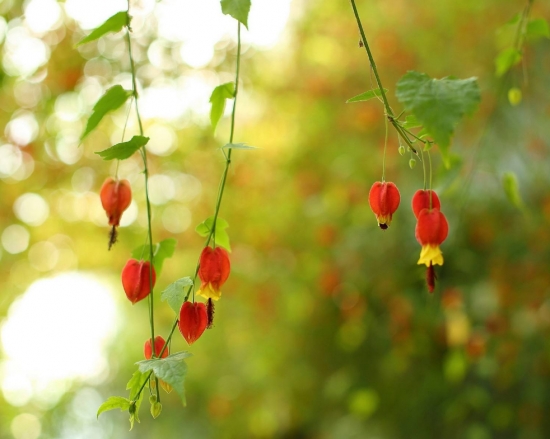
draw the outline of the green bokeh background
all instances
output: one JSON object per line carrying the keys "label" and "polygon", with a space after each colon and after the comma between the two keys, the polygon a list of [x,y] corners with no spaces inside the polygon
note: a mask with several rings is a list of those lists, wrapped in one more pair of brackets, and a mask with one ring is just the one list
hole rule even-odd
{"label": "green bokeh background", "polygon": [[[18,413],[33,413],[42,420],[42,438],[71,437],[70,430],[91,438],[346,438],[542,439],[550,437],[550,83],[550,39],[526,43],[524,71],[519,65],[501,79],[494,76],[494,58],[509,42],[509,33],[497,30],[526,5],[524,1],[481,0],[404,2],[358,1],[359,11],[393,109],[402,111],[394,95],[395,82],[410,69],[433,76],[478,77],[483,100],[477,113],[459,124],[452,143],[453,166],[446,170],[434,148],[434,185],[450,225],[450,235],[442,247],[445,257],[434,295],[427,294],[423,268],[416,264],[420,248],[414,237],[415,220],[409,205],[413,193],[423,185],[422,165],[409,169],[409,156],[400,157],[396,135],[390,128],[385,176],[400,188],[401,204],[388,231],[380,231],[367,202],[370,185],[380,179],[385,130],[383,107],[376,101],[345,105],[346,100],[373,87],[366,52],[358,46],[359,36],[349,1],[295,1],[284,40],[269,51],[247,47],[242,60],[242,99],[238,103],[235,140],[260,147],[259,151],[235,151],[220,215],[230,223],[232,273],[217,307],[215,323],[190,350],[186,408],[174,394],[163,396],[163,414],[154,421],[143,404],[140,423],[128,433],[127,415],[113,410],[95,421],[95,396],[123,395],[148,333],[146,304],[130,305],[119,287],[123,326],[109,348],[110,374],[100,386],[74,381],[57,405],[47,412],[32,404],[14,408],[0,396],[0,438],[11,438],[10,423]],[[132,249],[143,243],[146,231],[138,222],[122,231],[114,250],[106,252],[107,229],[86,220],[67,220],[68,197],[76,196],[75,173],[86,167],[93,177],[95,194],[114,169],[93,153],[107,147],[114,124],[108,117],[83,145],[83,156],[70,166],[46,151],[57,135],[48,123],[57,95],[78,89],[87,59],[99,56],[94,43],[80,53],[72,47],[83,32],[67,19],[64,38],[53,48],[43,85],[48,91],[32,110],[41,128],[37,139],[23,148],[37,162],[32,176],[20,182],[6,179],[0,183],[1,229],[20,221],[13,215],[13,202],[26,191],[41,194],[50,204],[50,217],[42,226],[30,228],[31,244],[62,235],[77,258],[46,273],[33,269],[25,252],[15,255],[3,251],[0,263],[0,321],[6,317],[11,302],[37,278],[76,268],[109,279],[118,289],[118,276]],[[217,148],[227,141],[229,122],[225,117],[214,137],[208,125],[192,120],[174,124],[178,148],[167,157],[150,155],[151,174],[182,172],[196,177],[202,185],[201,197],[186,205],[192,212],[192,226],[175,236],[163,228],[162,213],[175,201],[153,207],[154,240],[176,237],[178,244],[175,256],[165,262],[157,292],[179,277],[192,275],[203,241],[192,229],[212,213],[224,159]],[[12,89],[21,78],[0,74],[1,127],[6,125],[18,108]],[[102,56],[112,69],[105,82],[129,68],[125,58],[112,55],[123,34],[107,38]],[[525,209],[519,210],[507,199],[501,182],[505,172],[515,172]],[[206,69],[232,73],[235,61],[235,43],[231,41],[217,49],[224,61]],[[174,313],[156,295],[157,325],[161,335],[169,331]],[[138,67],[147,63],[146,48],[156,37],[153,29],[145,35],[137,49]],[[21,15],[20,1],[0,4],[7,22]],[[550,18],[550,4],[535,0],[531,16]],[[522,89],[523,101],[511,107],[506,96],[512,85]],[[134,196],[142,215],[145,209],[143,184],[135,183]],[[168,79],[188,74],[191,67],[180,65],[164,74]],[[74,399],[84,391],[90,406],[76,411]],[[188,349],[184,340],[176,333],[172,351]]]}

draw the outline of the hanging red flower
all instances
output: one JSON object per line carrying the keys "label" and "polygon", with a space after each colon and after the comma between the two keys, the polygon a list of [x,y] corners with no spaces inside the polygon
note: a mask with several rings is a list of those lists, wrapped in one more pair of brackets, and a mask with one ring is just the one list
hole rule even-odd
{"label": "hanging red flower", "polygon": [[400,202],[400,193],[394,183],[390,182],[375,182],[371,188],[369,194],[369,204],[377,219],[379,227],[384,230],[388,228],[391,222],[393,213],[397,210]]}
{"label": "hanging red flower", "polygon": [[415,233],[417,241],[422,245],[422,248],[418,264],[425,264],[428,268],[432,265],[443,265],[443,256],[439,247],[444,241],[448,234],[448,224],[444,215],[437,209],[429,209],[425,208],[419,212]]}
{"label": "hanging red flower", "polygon": [[[440,201],[435,191],[431,190],[417,190],[413,196],[412,201],[412,209],[416,218],[418,219],[418,216],[421,210],[433,208],[434,209],[440,209]],[[431,197],[431,206],[430,203],[430,195]]]}
{"label": "hanging red flower", "polygon": [[206,328],[208,323],[208,317],[206,307],[204,303],[197,302],[193,303],[185,301],[180,310],[180,314],[178,324],[179,331],[185,339],[189,345],[193,344],[202,334]]}
{"label": "hanging red flower", "polygon": [[[163,348],[166,343],[162,336],[156,336],[154,340],[155,356],[159,357],[161,352]],[[146,359],[152,359],[152,352],[151,339],[147,339],[144,345],[144,355]],[[162,354],[162,358],[166,358],[169,354],[169,348],[167,347]]]}
{"label": "hanging red flower", "polygon": [[127,180],[115,180],[109,176],[102,185],[100,192],[100,199],[103,207],[109,219],[109,223],[112,227],[110,235],[109,248],[110,249],[117,239],[117,233],[116,229],[119,225],[122,214],[129,206],[131,202],[132,196],[130,184]]}
{"label": "hanging red flower", "polygon": [[[124,290],[129,300],[134,304],[148,296],[151,292],[150,271],[150,261],[138,261],[134,259],[130,259],[125,266],[122,272],[122,282]],[[154,286],[156,279],[156,274],[153,266],[152,271],[152,285]]]}
{"label": "hanging red flower", "polygon": [[197,294],[201,295],[209,299],[218,300],[221,295],[220,287],[225,283],[229,276],[230,272],[230,263],[227,251],[221,247],[217,247],[214,249],[210,247],[205,247],[202,252],[200,257],[198,274],[201,281],[201,285]]}

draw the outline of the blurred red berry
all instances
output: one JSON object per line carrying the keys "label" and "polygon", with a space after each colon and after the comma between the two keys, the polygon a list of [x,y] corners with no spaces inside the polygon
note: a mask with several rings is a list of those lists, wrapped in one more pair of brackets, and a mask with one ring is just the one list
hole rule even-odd
{"label": "blurred red berry", "polygon": [[[412,201],[412,209],[416,218],[418,218],[419,212],[425,208],[428,209],[432,208],[435,209],[440,209],[440,201],[435,191],[431,190],[417,190],[413,196]],[[430,195],[431,197],[431,206],[430,203]]]}
{"label": "blurred red berry", "polygon": [[437,209],[425,209],[419,212],[415,233],[417,241],[422,245],[422,248],[418,264],[425,264],[428,268],[432,265],[443,265],[443,257],[439,245],[444,242],[448,234],[448,224],[444,215]]}
{"label": "blurred red berry", "polygon": [[201,295],[209,299],[218,300],[221,295],[220,287],[225,283],[229,276],[230,272],[230,263],[227,251],[221,247],[217,247],[214,249],[210,247],[205,247],[202,252],[200,258],[198,275],[201,280],[201,285],[197,294]]}
{"label": "blurred red berry", "polygon": [[[134,304],[148,296],[151,291],[150,280],[150,261],[138,261],[134,259],[130,259],[125,266],[122,272],[122,282],[124,290],[129,300]],[[153,266],[152,271],[152,285],[154,286],[156,279],[156,274]]]}
{"label": "blurred red berry", "polygon": [[[154,340],[155,354],[156,357],[159,357],[161,352],[163,348],[166,343],[162,336],[156,336]],[[144,345],[144,355],[146,359],[152,359],[152,352],[151,339],[147,339]],[[161,358],[165,358],[169,355],[169,351],[168,346],[162,354]]]}
{"label": "blurred red berry", "polygon": [[193,303],[189,302],[184,302],[180,311],[178,326],[180,332],[189,345],[193,344],[202,334],[206,328],[208,323],[208,317],[206,307],[204,303],[197,302]]}
{"label": "blurred red berry", "polygon": [[115,180],[109,176],[102,185],[100,192],[100,197],[102,205],[109,219],[109,223],[112,227],[109,244],[109,250],[116,241],[117,236],[116,227],[119,226],[121,215],[130,205],[132,197],[130,183],[126,180]]}
{"label": "blurred red berry", "polygon": [[369,194],[369,204],[377,219],[379,227],[384,230],[388,228],[391,222],[393,213],[397,210],[400,202],[400,193],[394,183],[390,182],[375,182],[371,188]]}

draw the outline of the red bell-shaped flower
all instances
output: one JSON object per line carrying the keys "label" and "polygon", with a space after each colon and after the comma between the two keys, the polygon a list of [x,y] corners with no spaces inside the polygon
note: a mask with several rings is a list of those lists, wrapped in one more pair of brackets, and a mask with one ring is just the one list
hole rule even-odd
{"label": "red bell-shaped flower", "polygon": [[[162,336],[156,336],[154,339],[155,357],[159,357],[161,352],[163,348],[166,343]],[[147,339],[144,345],[144,355],[146,359],[152,359],[152,352],[151,339]],[[169,354],[169,349],[167,346],[163,353],[161,358],[166,358]]]}
{"label": "red bell-shaped flower", "polygon": [[419,212],[415,233],[416,239],[422,246],[422,248],[418,264],[425,264],[428,268],[431,265],[443,265],[443,257],[439,245],[444,242],[448,234],[448,223],[444,215],[437,209],[425,209]]}
{"label": "red bell-shaped flower", "polygon": [[390,182],[375,182],[371,188],[369,194],[369,204],[377,219],[379,227],[384,230],[387,229],[391,222],[393,213],[397,210],[400,202],[400,193],[394,183]]}
{"label": "red bell-shaped flower", "polygon": [[109,219],[109,223],[112,227],[109,243],[109,250],[116,241],[117,237],[116,227],[119,225],[122,214],[130,205],[132,196],[130,184],[127,180],[115,180],[109,176],[102,185],[100,192],[100,197],[102,205]]}
{"label": "red bell-shaped flower", "polygon": [[[134,304],[148,296],[151,292],[150,273],[150,261],[138,261],[134,259],[130,259],[125,266],[122,272],[122,282],[124,290],[129,300]],[[156,274],[153,266],[152,271],[152,285],[154,286],[156,279]]]}
{"label": "red bell-shaped flower", "polygon": [[[435,191],[431,190],[417,190],[413,196],[412,201],[412,209],[416,218],[417,218],[421,210],[433,208],[434,209],[440,209],[440,201]],[[430,195],[431,197],[431,205],[430,202]]]}
{"label": "red bell-shaped flower", "polygon": [[193,344],[202,334],[206,328],[208,323],[208,319],[206,307],[204,303],[197,302],[193,303],[185,301],[180,310],[180,314],[178,324],[179,331],[185,339],[189,345]]}
{"label": "red bell-shaped flower", "polygon": [[221,247],[217,247],[214,249],[210,247],[205,247],[202,252],[200,257],[198,274],[201,281],[201,285],[197,294],[216,300],[220,299],[221,293],[220,288],[225,283],[229,276],[230,270],[230,263],[227,251]]}

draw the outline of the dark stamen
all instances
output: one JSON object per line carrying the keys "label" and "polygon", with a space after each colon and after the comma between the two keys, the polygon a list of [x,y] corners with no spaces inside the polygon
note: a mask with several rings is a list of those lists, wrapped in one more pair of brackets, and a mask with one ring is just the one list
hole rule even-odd
{"label": "dark stamen", "polygon": [[108,249],[110,250],[113,245],[117,242],[117,235],[118,237],[116,226],[113,226],[109,234],[109,240]]}
{"label": "dark stamen", "polygon": [[426,280],[428,288],[429,293],[433,293],[433,292],[435,288],[435,282],[437,278],[434,268],[431,262],[430,261],[430,265],[427,269],[426,276]]}
{"label": "dark stamen", "polygon": [[215,310],[214,304],[211,298],[209,298],[207,302],[207,329],[211,329],[213,326],[213,322]]}

